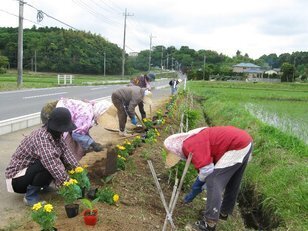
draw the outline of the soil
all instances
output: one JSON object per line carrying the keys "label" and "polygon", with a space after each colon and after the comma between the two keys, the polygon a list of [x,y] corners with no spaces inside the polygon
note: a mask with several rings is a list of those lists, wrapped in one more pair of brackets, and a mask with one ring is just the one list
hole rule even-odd
{"label": "soil", "polygon": [[[156,144],[143,143],[135,149],[133,153],[128,159],[125,170],[115,172],[111,181],[107,183],[102,180],[106,172],[106,164],[107,148],[100,152],[91,152],[81,159],[80,163],[88,165],[89,174],[92,188],[110,186],[120,197],[119,201],[116,206],[98,202],[95,206],[98,211],[98,223],[94,226],[89,226],[85,225],[82,214],[83,209],[81,204],[79,215],[73,218],[67,218],[64,207],[63,200],[56,192],[42,195],[43,199],[53,204],[57,214],[57,218],[55,226],[59,231],[81,231],[91,229],[91,230],[116,231],[149,231],[162,230],[166,214],[147,161],[150,160],[153,165],[166,201],[168,205],[173,189],[173,183],[169,182],[169,177],[168,169],[165,168],[162,153],[162,145],[164,139],[167,135],[166,129],[177,130],[178,126],[174,125],[171,127],[174,118],[166,118],[166,126],[157,129],[161,135],[157,139]],[[187,205],[182,204],[183,191],[179,197],[172,217],[174,222],[179,230],[193,230],[186,224],[196,221],[199,217],[199,211],[204,208],[204,198],[195,199],[194,203]],[[117,132],[113,132],[104,128],[108,125],[109,129],[118,130],[118,124],[117,119],[107,115],[100,118],[98,126],[93,127],[90,132],[96,142],[103,144],[111,143],[111,147],[117,144],[122,144],[127,138],[120,138]],[[145,107],[148,114],[148,118],[153,116],[158,109],[164,111],[166,103],[169,101],[168,96],[154,100],[151,110]],[[32,221],[30,215],[21,222],[15,225],[14,230],[40,230],[40,227]],[[227,229],[222,226],[224,230],[246,230],[243,226],[239,213],[235,211],[234,216],[234,220],[239,220],[240,222],[228,227],[233,227]],[[128,122],[127,129],[133,130],[133,126]],[[169,223],[167,230],[171,230]],[[133,135],[140,134],[135,132]]]}
{"label": "soil", "polygon": [[[57,218],[55,226],[58,230],[75,231],[90,229],[93,230],[115,231],[113,230],[143,230],[161,230],[166,214],[157,190],[147,162],[148,157],[152,162],[156,172],[160,180],[163,181],[161,186],[167,201],[173,188],[164,183],[168,181],[167,169],[165,169],[161,153],[161,148],[154,148],[149,144],[142,143],[134,152],[130,157],[125,171],[117,171],[114,175],[112,182],[108,183],[115,193],[119,193],[120,199],[117,205],[110,205],[102,203],[97,203],[99,222],[93,227],[85,225],[81,214],[82,208],[82,204],[79,216],[72,218],[67,218],[62,198],[54,192],[41,195],[46,201],[51,202],[54,206],[57,214]],[[90,132],[96,142],[103,144],[110,143],[114,145],[123,143],[126,138],[119,137],[118,132],[109,131],[104,128],[108,125],[109,129],[118,130],[118,121],[111,116],[106,115],[100,118],[98,126],[93,127]],[[87,164],[92,187],[103,187],[102,177],[104,176],[106,164],[107,148],[101,152],[91,152],[86,154],[80,161],[81,164]],[[29,219],[15,230],[40,230],[38,225]],[[152,113],[161,108],[163,108],[169,98],[162,98],[154,101],[151,109]],[[156,147],[161,146],[163,138],[159,136]],[[133,131],[133,127],[128,120],[127,129]],[[149,118],[150,111],[146,109]],[[134,135],[139,134],[135,131]]]}

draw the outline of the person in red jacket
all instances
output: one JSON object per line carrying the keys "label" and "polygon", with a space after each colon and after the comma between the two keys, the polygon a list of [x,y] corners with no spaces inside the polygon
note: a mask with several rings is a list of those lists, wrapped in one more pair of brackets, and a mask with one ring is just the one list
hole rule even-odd
{"label": "person in red jacket", "polygon": [[164,145],[168,152],[166,160],[166,167],[172,167],[181,159],[186,159],[192,152],[192,163],[199,173],[197,178],[192,187],[191,191],[184,198],[184,203],[190,203],[203,189],[207,188],[207,201],[205,211],[203,211],[203,219],[194,224],[200,231],[210,231],[214,230],[219,219],[226,220],[232,212],[234,208],[239,190],[242,177],[252,150],[252,137],[244,130],[231,126],[218,126],[214,127],[208,127],[199,128],[183,133],[175,134],[168,137],[164,140]]}

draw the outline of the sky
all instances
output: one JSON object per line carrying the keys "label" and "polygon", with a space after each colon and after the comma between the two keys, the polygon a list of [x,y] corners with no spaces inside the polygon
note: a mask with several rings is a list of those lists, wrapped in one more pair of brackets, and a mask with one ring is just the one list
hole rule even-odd
{"label": "sky", "polygon": [[[154,0],[150,1],[144,0],[24,0],[24,28],[30,28],[34,25],[38,27],[61,27],[67,29],[72,28],[101,35],[110,42],[114,43],[123,49],[124,33],[124,22],[126,17],[126,30],[125,49],[127,53],[147,50],[154,46],[162,45],[166,47],[173,46],[179,49],[183,45],[195,50],[211,50],[233,57],[238,49],[243,55],[247,53],[251,58],[256,59],[263,55],[289,53],[297,51],[308,51],[308,0],[184,0]],[[0,0],[0,27],[18,27],[19,2],[15,0]],[[45,13],[41,22],[37,22],[37,13],[38,9]]]}

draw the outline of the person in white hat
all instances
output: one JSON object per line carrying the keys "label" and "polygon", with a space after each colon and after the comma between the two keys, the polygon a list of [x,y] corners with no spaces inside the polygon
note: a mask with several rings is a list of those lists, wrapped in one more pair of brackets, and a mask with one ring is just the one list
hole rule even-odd
{"label": "person in white hat", "polygon": [[168,137],[164,140],[164,145],[168,153],[166,159],[166,167],[172,167],[181,159],[185,160],[191,152],[192,154],[192,163],[199,172],[198,176],[192,187],[191,192],[184,197],[184,203],[190,203],[205,188],[207,188],[207,201],[205,210],[203,213],[203,219],[194,224],[197,229],[203,231],[215,231],[217,220],[222,219],[226,220],[233,210],[239,190],[241,180],[249,158],[252,151],[252,137],[245,131],[232,126],[218,126],[216,127],[205,127],[192,130],[186,133],[175,134]]}
{"label": "person in white hat", "polygon": [[176,79],[178,80],[174,79],[169,81],[169,85],[171,89],[171,93],[172,95],[176,94],[177,90],[177,85],[182,82],[182,79]]}
{"label": "person in white hat", "polygon": [[7,186],[8,192],[12,192],[25,194],[24,201],[27,205],[31,206],[40,201],[38,193],[43,189],[47,188],[53,180],[57,188],[60,186],[66,181],[70,179],[67,171],[78,166],[78,162],[75,157],[66,144],[62,135],[65,132],[69,132],[77,128],[73,122],[72,123],[71,115],[68,109],[61,107],[57,108],[53,109],[47,122],[44,126],[34,131],[28,136],[24,138],[12,156],[9,164],[5,172]]}

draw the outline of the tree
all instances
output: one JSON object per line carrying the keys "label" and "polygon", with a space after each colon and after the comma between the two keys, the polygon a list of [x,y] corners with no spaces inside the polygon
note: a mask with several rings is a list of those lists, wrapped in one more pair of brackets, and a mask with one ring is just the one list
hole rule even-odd
{"label": "tree", "polygon": [[3,73],[7,72],[6,71],[6,69],[8,65],[9,64],[8,59],[6,56],[2,56],[0,53],[0,74]]}
{"label": "tree", "polygon": [[294,67],[292,64],[286,62],[284,63],[283,63],[281,67],[281,71],[283,72],[281,79],[282,82],[291,82],[293,81]]}

